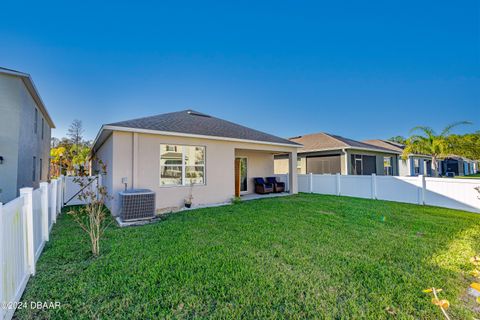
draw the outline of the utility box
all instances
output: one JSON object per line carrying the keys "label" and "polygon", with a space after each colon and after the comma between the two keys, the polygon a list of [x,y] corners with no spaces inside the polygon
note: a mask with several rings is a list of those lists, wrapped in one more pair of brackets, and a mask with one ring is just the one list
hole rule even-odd
{"label": "utility box", "polygon": [[129,189],[131,190],[126,190],[119,193],[120,199],[120,219],[123,221],[132,221],[137,220],[150,219],[155,216],[155,194],[152,190],[146,189]]}

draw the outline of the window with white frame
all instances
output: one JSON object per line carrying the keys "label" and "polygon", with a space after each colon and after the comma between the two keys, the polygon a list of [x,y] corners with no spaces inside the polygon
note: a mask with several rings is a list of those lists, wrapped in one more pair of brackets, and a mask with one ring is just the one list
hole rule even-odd
{"label": "window with white frame", "polygon": [[160,186],[178,186],[196,184],[205,184],[205,147],[201,146],[166,145],[162,144],[160,147]]}

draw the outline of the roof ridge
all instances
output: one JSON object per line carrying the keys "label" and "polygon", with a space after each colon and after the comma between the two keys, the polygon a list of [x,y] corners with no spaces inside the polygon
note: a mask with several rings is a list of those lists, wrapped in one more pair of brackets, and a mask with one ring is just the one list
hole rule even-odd
{"label": "roof ridge", "polygon": [[[301,135],[296,137],[288,138],[289,140],[300,139],[306,137],[317,136],[321,135],[326,136],[339,142],[345,146],[348,146],[345,142],[337,138],[338,137],[346,139],[348,139],[338,135],[336,135],[322,131],[320,132],[312,133]],[[351,138],[350,140],[352,140]]]}
{"label": "roof ridge", "polygon": [[191,111],[196,112],[195,110],[189,109],[185,109],[185,110],[170,112],[163,113],[146,116],[130,119],[118,121],[110,123],[104,124],[107,125],[114,125],[120,123],[134,121],[142,120],[155,117],[167,115],[171,115],[172,114],[186,112]]}
{"label": "roof ridge", "polygon": [[343,145],[347,147],[351,147],[352,145],[342,140],[343,139],[352,141],[357,142],[361,142],[356,140],[348,138],[338,135],[327,133],[323,132],[323,134],[328,136],[338,141],[343,144]]}
{"label": "roof ridge", "polygon": [[133,129],[139,129],[179,133],[192,134],[215,137],[222,137],[234,139],[241,139],[253,141],[259,141],[292,145],[299,145],[299,144],[281,137],[262,131],[248,127],[244,125],[219,118],[191,109],[184,109],[184,110],[165,113],[142,117],[134,119],[105,124],[101,127],[123,127]]}

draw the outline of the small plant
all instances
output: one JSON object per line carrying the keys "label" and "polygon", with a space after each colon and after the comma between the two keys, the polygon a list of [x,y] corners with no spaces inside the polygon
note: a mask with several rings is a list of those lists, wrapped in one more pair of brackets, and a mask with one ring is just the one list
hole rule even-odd
{"label": "small plant", "polygon": [[193,189],[194,185],[193,181],[190,185],[190,190],[189,194],[184,200],[184,204],[186,208],[190,208],[192,204],[193,200]]}
{"label": "small plant", "polygon": [[423,290],[424,293],[432,293],[433,297],[431,301],[434,305],[438,306],[441,310],[446,319],[450,320],[450,318],[448,315],[446,311],[449,307],[450,305],[449,301],[445,299],[439,299],[438,294],[440,292],[444,290],[440,289],[437,289],[433,287],[428,289]]}
{"label": "small plant", "polygon": [[[105,206],[105,203],[110,197],[107,192],[106,188],[98,183],[93,186],[93,181],[87,178],[86,173],[82,173],[73,180],[80,186],[81,191],[78,196],[80,200],[82,200],[87,204],[76,209],[71,210],[68,212],[79,225],[88,235],[90,240],[92,253],[95,257],[100,255],[100,240],[109,224],[106,221],[108,211]],[[106,174],[106,167],[101,160],[97,160],[102,169],[102,173]]]}
{"label": "small plant", "polygon": [[232,204],[238,204],[242,202],[240,201],[242,201],[240,197],[237,196],[237,197],[232,198],[231,201]]}

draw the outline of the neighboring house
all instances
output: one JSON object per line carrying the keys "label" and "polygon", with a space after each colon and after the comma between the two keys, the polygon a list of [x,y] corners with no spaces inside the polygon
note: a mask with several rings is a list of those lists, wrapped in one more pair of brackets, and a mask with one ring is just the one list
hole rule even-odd
{"label": "neighboring house", "polygon": [[[297,143],[191,110],[170,113],[103,125],[94,142],[92,154],[102,160],[108,169],[103,182],[114,199],[107,205],[115,216],[119,214],[118,192],[128,188],[145,188],[153,190],[156,194],[156,208],[159,209],[183,206],[184,200],[192,191],[194,205],[201,205],[223,203],[241,194],[254,192],[253,177],[266,177],[274,174],[274,154],[289,154],[292,169],[289,174],[290,186],[290,193],[297,193],[296,168],[297,149],[301,146]],[[98,163],[94,164],[94,169],[98,170]]]}
{"label": "neighboring house", "polygon": [[478,171],[477,165],[478,165],[476,161],[453,155],[440,160],[440,174],[444,176],[462,176],[474,174]]}
{"label": "neighboring house", "polygon": [[27,187],[38,188],[39,182],[48,180],[51,129],[55,127],[29,74],[3,68],[0,68],[0,202],[7,202],[18,196],[20,188]]}
{"label": "neighboring house", "polygon": [[[378,175],[398,175],[398,160],[400,152],[368,144],[339,136],[326,133],[318,133],[299,136],[289,140],[304,145],[298,152],[297,172],[303,174],[311,173],[320,174],[334,174],[339,173],[345,175],[370,175],[374,173]],[[275,173],[280,174],[286,172],[288,162],[286,155],[279,155],[275,157]]]}
{"label": "neighboring house", "polygon": [[363,141],[363,142],[380,147],[392,150],[400,153],[398,164],[400,176],[416,176],[420,175],[431,176],[433,175],[432,166],[432,157],[429,155],[409,154],[407,159],[403,159],[401,155],[405,147],[403,144],[401,144],[386,140],[377,139],[373,140],[367,140]]}

